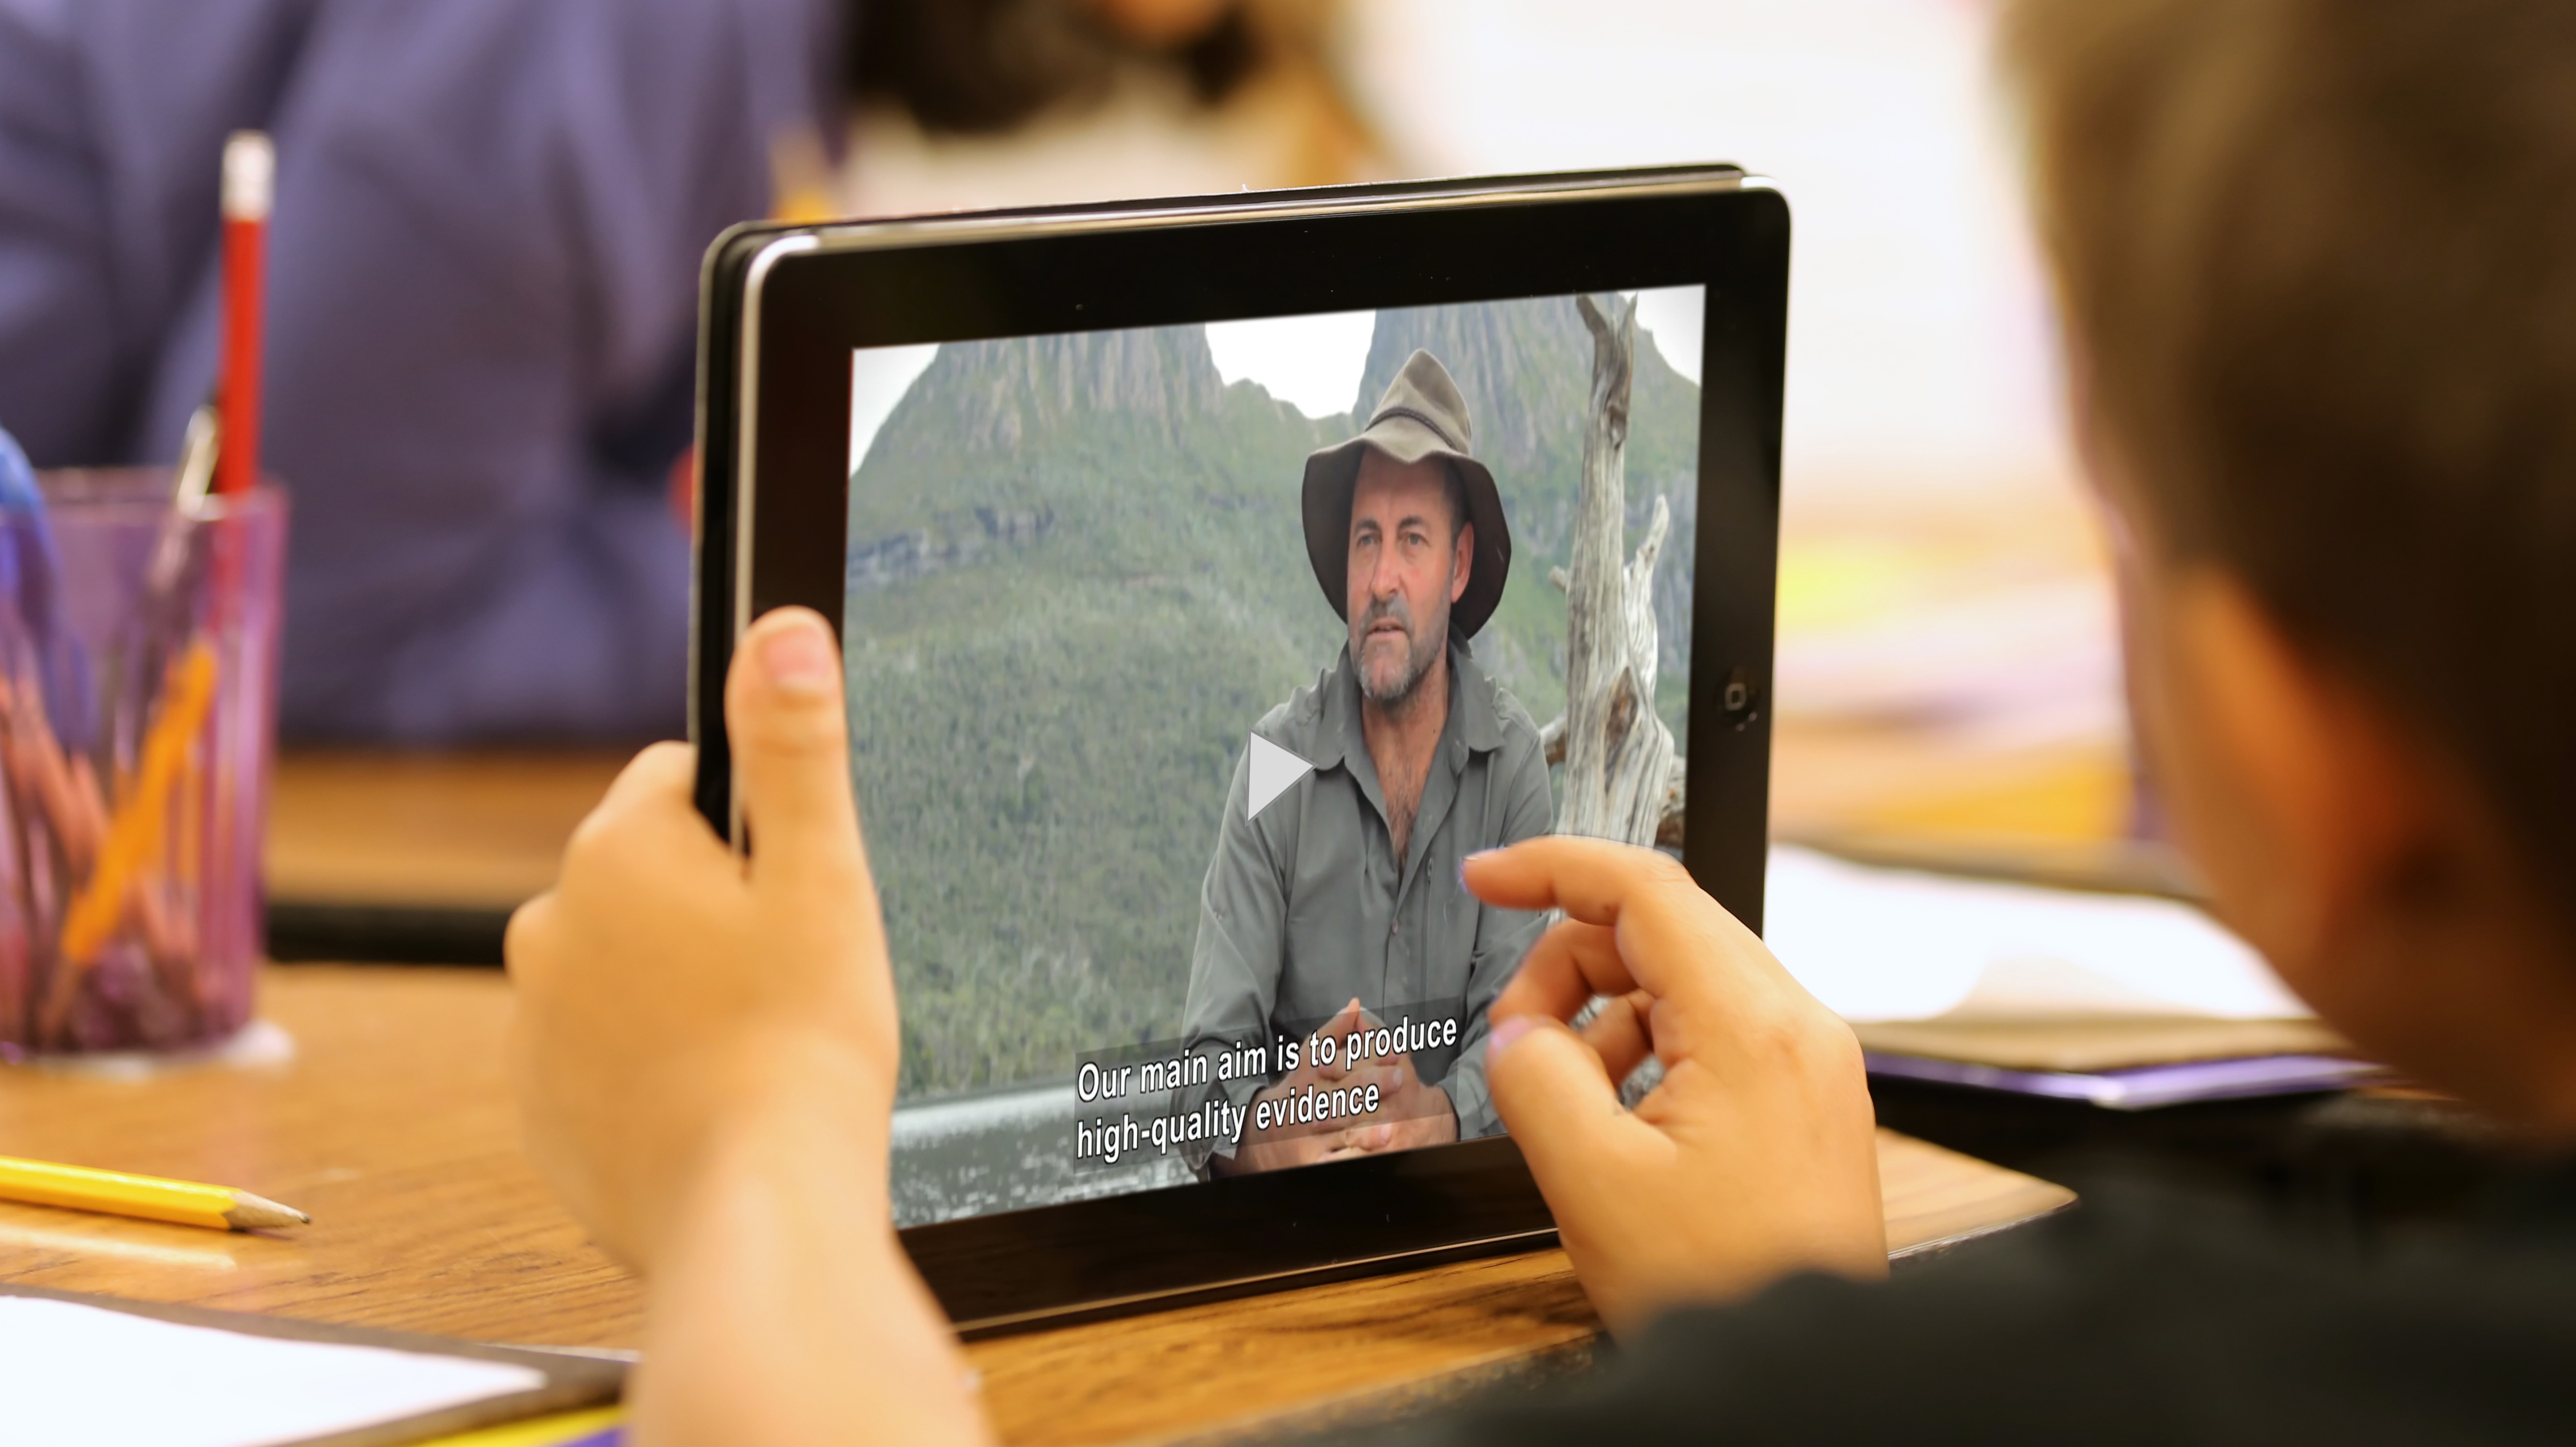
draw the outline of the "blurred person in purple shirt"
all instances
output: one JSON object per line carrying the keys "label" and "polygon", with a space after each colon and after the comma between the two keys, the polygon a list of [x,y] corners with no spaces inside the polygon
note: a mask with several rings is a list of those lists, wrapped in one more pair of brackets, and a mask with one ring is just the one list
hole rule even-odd
{"label": "blurred person in purple shirt", "polygon": [[892,98],[936,132],[996,132],[1100,93],[1123,66],[1176,67],[1211,104],[1290,46],[1254,0],[0,0],[0,419],[42,467],[166,462],[215,381],[219,338],[218,156],[231,129],[269,130],[280,160],[270,251],[263,465],[293,490],[282,722],[289,738],[432,744],[519,739],[616,739],[678,732],[683,722],[689,562],[669,483],[692,433],[697,269],[723,227],[772,212],[773,157],[822,154],[811,138],[838,136],[850,95]]}
{"label": "blurred person in purple shirt", "polygon": [[768,212],[775,138],[832,132],[840,0],[0,0],[0,417],[41,467],[166,461],[216,378],[219,327],[218,154],[233,128],[270,130],[281,161],[270,249],[265,468],[289,483],[294,501],[282,721],[290,736],[416,743],[669,734],[683,723],[689,543],[666,494],[692,425],[696,274],[702,251],[726,225]]}

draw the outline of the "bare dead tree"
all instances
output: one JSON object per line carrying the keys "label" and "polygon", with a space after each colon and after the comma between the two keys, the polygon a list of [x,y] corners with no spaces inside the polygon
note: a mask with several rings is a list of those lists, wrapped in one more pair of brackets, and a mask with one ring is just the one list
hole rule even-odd
{"label": "bare dead tree", "polygon": [[1565,764],[1555,829],[1560,832],[1638,843],[1678,842],[1682,768],[1670,734],[1653,707],[1660,642],[1651,606],[1654,572],[1669,531],[1669,507],[1661,495],[1655,499],[1645,538],[1623,565],[1627,510],[1624,469],[1635,338],[1635,305],[1612,302],[1615,320],[1588,296],[1576,303],[1594,341],[1594,361],[1570,570],[1550,574],[1568,594],[1567,706],[1565,715],[1542,732],[1551,759]]}

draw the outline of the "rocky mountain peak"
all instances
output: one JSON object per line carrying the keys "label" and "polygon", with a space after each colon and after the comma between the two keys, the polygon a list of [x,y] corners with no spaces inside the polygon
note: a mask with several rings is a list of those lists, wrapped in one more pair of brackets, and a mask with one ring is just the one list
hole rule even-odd
{"label": "rocky mountain peak", "polygon": [[915,434],[914,422],[936,421],[950,447],[1004,453],[1078,415],[1121,414],[1160,423],[1167,429],[1212,410],[1224,389],[1202,325],[1165,328],[1064,334],[946,345],[889,419],[886,431],[898,436]]}

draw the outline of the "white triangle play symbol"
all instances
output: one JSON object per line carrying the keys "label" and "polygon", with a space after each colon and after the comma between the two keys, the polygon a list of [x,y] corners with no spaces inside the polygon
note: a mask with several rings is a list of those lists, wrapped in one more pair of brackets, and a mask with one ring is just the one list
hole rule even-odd
{"label": "white triangle play symbol", "polygon": [[1256,733],[1250,735],[1250,764],[1248,817],[1256,817],[1275,799],[1313,771],[1314,766]]}

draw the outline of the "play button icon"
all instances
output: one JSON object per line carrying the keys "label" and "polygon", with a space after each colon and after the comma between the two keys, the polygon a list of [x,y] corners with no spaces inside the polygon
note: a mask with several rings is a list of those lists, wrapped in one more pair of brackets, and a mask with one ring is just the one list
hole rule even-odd
{"label": "play button icon", "polygon": [[1255,733],[1249,736],[1249,792],[1247,818],[1256,817],[1275,799],[1313,771],[1313,765]]}

